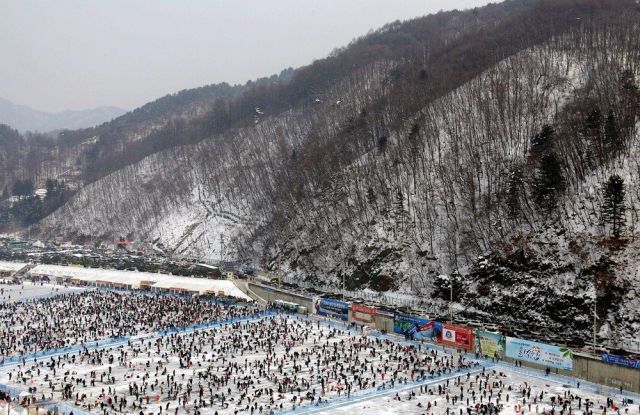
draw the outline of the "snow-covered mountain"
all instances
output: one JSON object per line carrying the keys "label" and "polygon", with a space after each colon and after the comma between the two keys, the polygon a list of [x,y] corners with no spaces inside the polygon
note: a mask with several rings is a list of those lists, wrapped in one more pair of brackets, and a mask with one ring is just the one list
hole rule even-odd
{"label": "snow-covered mountain", "polygon": [[36,110],[23,105],[17,105],[6,99],[0,98],[0,123],[6,124],[22,132],[31,131],[48,132],[63,129],[77,129],[91,127],[98,125],[111,120],[125,113],[123,109],[111,106],[104,106],[87,110],[70,110],[53,113]]}
{"label": "snow-covered mountain", "polygon": [[[172,253],[208,259],[237,258],[283,272],[292,280],[333,290],[344,278],[348,288],[401,292],[418,296],[426,303],[438,305],[448,300],[450,283],[455,287],[456,312],[471,318],[503,322],[515,329],[533,324],[543,335],[588,340],[594,304],[600,317],[600,341],[633,349],[640,323],[637,267],[639,188],[638,144],[640,53],[640,10],[635,1],[514,1],[466,12],[445,13],[387,27],[280,81],[247,87],[204,116],[183,124],[158,129],[175,143],[86,184],[69,202],[38,224],[42,235],[111,240],[121,235],[163,243]],[[623,214],[616,216],[625,226],[616,238],[612,229],[602,188],[616,174],[624,180]]]}

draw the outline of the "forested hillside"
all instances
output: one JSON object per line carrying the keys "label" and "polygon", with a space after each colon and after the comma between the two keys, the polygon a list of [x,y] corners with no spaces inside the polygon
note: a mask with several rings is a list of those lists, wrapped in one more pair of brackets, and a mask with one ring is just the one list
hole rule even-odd
{"label": "forested hillside", "polygon": [[[445,300],[450,282],[439,275],[451,275],[462,314],[485,320],[501,320],[511,325],[544,323],[550,336],[562,333],[586,339],[595,300],[600,317],[602,341],[631,343],[640,325],[635,254],[638,205],[638,130],[640,58],[640,7],[635,1],[575,0],[513,1],[462,12],[445,12],[403,23],[395,22],[311,65],[241,87],[225,88],[206,110],[174,121],[127,123],[128,137],[141,137],[126,140],[100,132],[79,191],[67,203],[39,224],[41,235],[106,241],[121,235],[162,242],[172,253],[210,259],[237,258],[281,271],[301,281],[330,289],[344,278],[348,287],[411,292],[435,304]],[[64,140],[83,142],[87,132],[66,133]]]}

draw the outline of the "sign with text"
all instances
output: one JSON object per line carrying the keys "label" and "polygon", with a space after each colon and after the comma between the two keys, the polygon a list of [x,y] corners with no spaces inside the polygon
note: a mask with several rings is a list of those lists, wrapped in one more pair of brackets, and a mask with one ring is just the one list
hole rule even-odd
{"label": "sign with text", "polygon": [[352,315],[352,319],[359,322],[370,323],[374,322],[374,316],[376,312],[376,308],[364,306],[360,304],[351,304]]}
{"label": "sign with text", "polygon": [[424,339],[430,339],[434,336],[435,322],[423,318],[400,314],[396,314],[394,318],[394,332],[398,333],[417,340]]}
{"label": "sign with text", "polygon": [[334,318],[346,321],[348,320],[349,304],[345,302],[337,300],[324,298],[316,301],[315,305],[316,313],[320,315]]}
{"label": "sign with text", "polygon": [[603,361],[609,363],[628,367],[640,369],[640,361],[631,356],[626,357],[607,354],[602,354],[601,356]]}
{"label": "sign with text", "polygon": [[392,319],[396,318],[395,317],[395,312],[385,310],[377,308],[375,310],[375,314],[378,316],[386,317]]}
{"label": "sign with text", "polygon": [[572,370],[573,366],[573,354],[571,350],[566,348],[547,344],[510,337],[506,337],[506,356],[515,359],[529,362],[545,366],[557,368],[565,370]]}
{"label": "sign with text", "polygon": [[477,330],[475,339],[476,345],[476,352],[484,356],[491,358],[496,357],[500,359],[504,359],[505,345],[505,340],[503,334],[481,330]]}
{"label": "sign with text", "polygon": [[441,332],[437,338],[438,342],[444,345],[461,349],[472,351],[474,347],[474,339],[473,330],[469,328],[443,323]]}

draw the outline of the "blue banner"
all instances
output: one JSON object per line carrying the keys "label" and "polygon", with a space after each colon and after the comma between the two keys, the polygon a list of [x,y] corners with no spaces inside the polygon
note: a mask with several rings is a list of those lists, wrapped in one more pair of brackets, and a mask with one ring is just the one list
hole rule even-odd
{"label": "blue banner", "polygon": [[394,332],[417,340],[424,339],[430,339],[435,338],[439,323],[422,318],[408,315],[396,314],[394,317]]}
{"label": "blue banner", "polygon": [[515,359],[529,362],[545,366],[557,368],[565,370],[572,370],[573,366],[573,352],[569,349],[547,344],[510,337],[506,337],[506,356]]}
{"label": "blue banner", "polygon": [[601,356],[603,361],[609,363],[628,367],[633,368],[640,369],[640,361],[632,357],[625,357],[607,354],[602,354]]}
{"label": "blue banner", "polygon": [[348,314],[350,306],[349,303],[337,300],[331,299],[320,299],[315,302],[316,313],[323,316],[327,316],[345,321],[348,321]]}

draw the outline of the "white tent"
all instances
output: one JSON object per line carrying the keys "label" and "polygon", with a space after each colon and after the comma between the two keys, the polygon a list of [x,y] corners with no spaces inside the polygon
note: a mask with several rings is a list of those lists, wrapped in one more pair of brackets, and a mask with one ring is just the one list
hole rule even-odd
{"label": "white tent", "polygon": [[0,261],[0,272],[5,273],[11,273],[20,271],[23,268],[27,265],[26,263],[22,263],[5,261]]}
{"label": "white tent", "polygon": [[161,289],[175,291],[183,291],[204,294],[222,294],[226,296],[232,296],[248,300],[252,300],[234,285],[232,281],[226,280],[217,280],[196,278],[180,277],[174,277],[172,278],[157,282],[151,286],[154,289]]}
{"label": "white tent", "polygon": [[222,293],[227,296],[232,296],[248,300],[252,300],[234,285],[232,281],[224,280],[216,280],[201,278],[182,277],[156,273],[114,270],[54,265],[39,265],[30,270],[30,274],[35,277],[45,276],[73,281],[82,281],[94,285],[139,289],[143,284],[153,288],[175,291],[184,291],[202,294],[208,293],[215,294]]}

